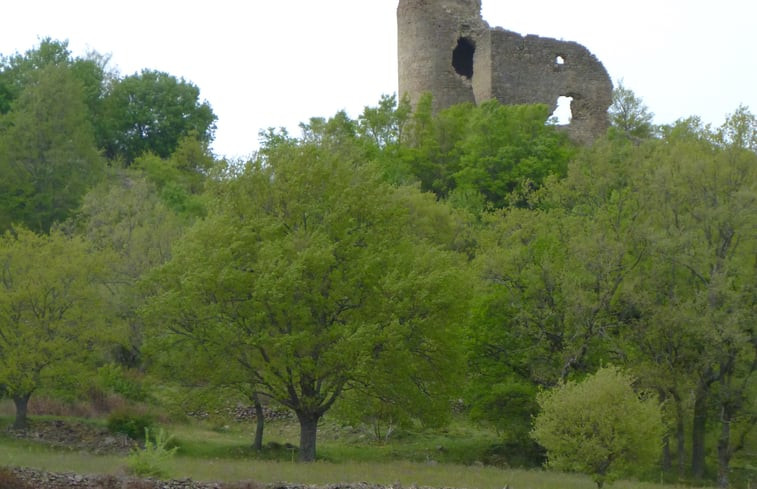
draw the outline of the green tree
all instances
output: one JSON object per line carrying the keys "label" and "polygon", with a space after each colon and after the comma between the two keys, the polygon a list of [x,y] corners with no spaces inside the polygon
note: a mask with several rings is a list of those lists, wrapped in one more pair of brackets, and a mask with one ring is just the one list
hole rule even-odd
{"label": "green tree", "polygon": [[567,163],[574,153],[574,148],[565,135],[552,126],[545,123],[549,115],[547,107],[542,105],[506,106],[494,100],[478,105],[463,104],[446,109],[433,117],[430,112],[431,103],[430,96],[422,98],[408,124],[406,144],[408,148],[401,155],[424,189],[445,198],[456,193],[473,191],[480,194],[490,206],[501,208],[511,203],[523,203],[518,191],[524,187],[529,191],[542,185],[549,175],[565,175]]}
{"label": "green tree", "polygon": [[578,383],[569,381],[551,390],[544,391],[537,396],[541,411],[534,421],[533,437],[547,449],[549,466],[561,470],[582,472],[591,475],[599,488],[630,470],[653,464],[658,456],[663,429],[660,406],[653,397],[636,393],[633,388],[634,379],[617,368],[605,367]]}
{"label": "green tree", "polygon": [[13,233],[6,233],[0,240],[0,384],[14,401],[16,408],[15,428],[24,429],[27,422],[27,403],[32,394],[40,388],[53,387],[66,378],[74,378],[85,370],[88,363],[107,339],[116,339],[103,308],[103,292],[99,285],[104,266],[104,255],[92,254],[85,240],[67,237],[55,230],[48,235],[39,235],[22,228],[16,228]]}
{"label": "green tree", "polygon": [[757,116],[751,113],[746,105],[741,105],[733,113],[728,115],[725,122],[718,131],[718,140],[728,148],[732,150],[748,150],[753,152],[757,152]]}
{"label": "green tree", "polygon": [[[319,420],[351,385],[380,385],[385,395],[419,388],[426,403],[449,403],[459,365],[459,336],[469,291],[464,257],[416,234],[406,206],[372,166],[359,164],[339,154],[313,143],[283,143],[265,152],[265,163],[252,163],[241,177],[228,183],[207,219],[197,224],[180,243],[172,260],[153,276],[154,296],[145,313],[153,326],[152,341],[188,342],[198,351],[209,351],[230,360],[224,368],[241,370],[260,393],[293,410],[300,421],[300,460],[313,461],[316,455],[316,434]],[[396,386],[372,380],[392,378]]]}
{"label": "green tree", "polygon": [[103,103],[103,126],[99,144],[109,159],[121,159],[127,167],[138,157],[149,152],[161,158],[169,158],[174,152],[183,138],[193,135],[203,143],[210,143],[214,135],[216,117],[208,103],[200,101],[200,89],[190,82],[159,71],[144,70],[140,73],[128,76],[113,83]]}
{"label": "green tree", "polygon": [[82,84],[85,102],[89,110],[91,122],[97,127],[96,122],[106,85],[113,75],[107,68],[109,58],[96,52],[89,52],[83,57],[73,57],[68,47],[68,41],[54,40],[48,37],[40,40],[39,45],[23,53],[0,58],[0,114],[10,111],[12,103],[16,100],[26,86],[33,83],[38,71],[53,65],[67,70]]}
{"label": "green tree", "polygon": [[188,217],[196,217],[204,215],[205,211],[202,194],[210,174],[216,163],[212,157],[206,144],[191,135],[182,139],[173,154],[168,158],[162,158],[152,153],[147,153],[139,157],[132,163],[131,168],[141,171],[149,181],[155,185],[164,204],[180,215]]}
{"label": "green tree", "polygon": [[0,119],[0,229],[7,229],[11,223],[21,223],[37,232],[47,232],[53,223],[65,220],[80,203],[82,196],[101,177],[105,162],[97,152],[81,84],[68,69],[54,65],[48,65],[34,72],[13,104],[11,111]]}
{"label": "green tree", "polygon": [[510,208],[483,215],[474,264],[486,286],[474,299],[471,324],[468,334],[470,377],[466,394],[475,418],[497,427],[507,443],[520,445],[522,454],[531,443],[527,431],[536,409],[535,395],[537,390],[591,372],[607,361],[625,362],[628,350],[622,335],[633,323],[635,314],[630,286],[634,284],[637,271],[649,254],[645,229],[642,225],[644,202],[639,196],[639,184],[633,180],[638,168],[620,156],[637,148],[626,140],[598,140],[593,147],[584,149],[569,166],[565,178],[549,178],[543,188],[531,193],[524,207]]}
{"label": "green tree", "polygon": [[757,238],[753,232],[757,227],[757,154],[743,147],[743,143],[721,147],[716,134],[700,131],[695,127],[675,127],[649,158],[653,168],[649,173],[648,194],[645,198],[650,202],[650,218],[656,231],[654,243],[654,275],[667,277],[666,293],[658,295],[655,307],[660,317],[667,317],[672,324],[685,324],[684,337],[693,350],[686,354],[691,363],[685,367],[694,384],[694,406],[692,430],[692,474],[699,479],[705,475],[707,425],[710,418],[710,402],[714,400],[721,429],[718,451],[720,485],[727,485],[728,466],[735,447],[732,443],[730,428],[740,417],[753,418],[754,409],[745,398],[757,367],[757,333],[755,329],[755,282],[754,259],[757,253]]}
{"label": "green tree", "polygon": [[156,188],[139,172],[132,170],[114,170],[109,177],[87,193],[75,218],[75,232],[83,237],[97,249],[109,253],[111,258],[108,262],[108,308],[114,319],[122,322],[127,328],[127,336],[123,344],[115,345],[115,358],[119,363],[132,368],[142,367],[143,323],[136,310],[143,305],[144,295],[137,285],[143,275],[170,259],[172,246],[178,241],[188,225],[186,221],[168,208],[162,201]]}
{"label": "green tree", "polygon": [[654,115],[643,102],[633,91],[625,87],[621,80],[613,91],[612,102],[609,111],[611,125],[623,134],[636,140],[646,139],[654,135],[655,131],[655,127],[653,123]]}

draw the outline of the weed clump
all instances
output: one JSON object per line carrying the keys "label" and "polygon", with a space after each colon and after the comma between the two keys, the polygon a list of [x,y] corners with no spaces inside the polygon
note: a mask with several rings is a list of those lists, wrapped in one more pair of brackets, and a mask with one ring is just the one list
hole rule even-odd
{"label": "weed clump", "polygon": [[127,465],[130,471],[134,474],[141,477],[145,477],[167,478],[168,474],[165,468],[165,463],[168,459],[172,458],[178,449],[178,447],[168,448],[171,438],[165,434],[164,430],[160,429],[156,436],[152,440],[150,437],[150,431],[146,427],[144,435],[144,447],[141,449],[134,449],[128,457],[127,461]]}

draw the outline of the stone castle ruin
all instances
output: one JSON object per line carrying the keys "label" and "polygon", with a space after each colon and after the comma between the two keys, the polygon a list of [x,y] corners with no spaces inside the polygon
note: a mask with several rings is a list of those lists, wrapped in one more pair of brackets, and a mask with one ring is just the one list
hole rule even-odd
{"label": "stone castle ruin", "polygon": [[547,104],[554,113],[559,100],[570,100],[571,121],[565,128],[571,137],[578,142],[588,143],[604,132],[609,124],[607,111],[611,103],[612,82],[602,63],[583,46],[577,43],[530,35],[525,36],[500,28],[490,28],[481,15],[481,0],[399,0],[398,13],[399,95],[408,95],[413,105],[424,92],[432,92],[434,99],[434,110],[465,102],[478,103],[494,98],[505,104]]}

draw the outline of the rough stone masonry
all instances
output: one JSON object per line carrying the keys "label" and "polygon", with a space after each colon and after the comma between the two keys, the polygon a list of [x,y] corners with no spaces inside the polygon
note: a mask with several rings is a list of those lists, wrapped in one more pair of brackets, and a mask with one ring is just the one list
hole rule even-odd
{"label": "rough stone masonry", "polygon": [[612,82],[601,62],[583,46],[577,43],[530,35],[525,36],[500,28],[490,28],[481,15],[481,0],[400,0],[397,12],[398,28],[399,95],[408,95],[413,105],[424,92],[432,92],[434,99],[434,111],[463,102],[479,103],[494,98],[505,104],[546,103],[554,113],[560,99],[570,100],[571,122],[564,128],[575,141],[589,143],[609,127],[607,111],[612,99]]}

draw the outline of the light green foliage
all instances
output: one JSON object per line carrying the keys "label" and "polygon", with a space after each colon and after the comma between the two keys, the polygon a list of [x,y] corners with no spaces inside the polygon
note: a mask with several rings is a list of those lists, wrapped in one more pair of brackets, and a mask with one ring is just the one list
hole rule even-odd
{"label": "light green foliage", "polygon": [[612,126],[626,136],[639,140],[645,139],[654,135],[656,129],[653,123],[654,114],[650,112],[648,108],[641,99],[636,96],[633,91],[625,87],[621,79],[613,91],[612,100],[612,104],[609,109],[609,115]]}
{"label": "light green foliage", "polygon": [[205,211],[202,195],[210,171],[215,163],[209,152],[207,145],[191,136],[181,140],[175,152],[168,158],[161,158],[151,153],[145,154],[139,157],[132,163],[131,168],[141,171],[150,182],[154,184],[163,203],[169,208],[178,214],[191,218],[203,216]]}
{"label": "light green foliage", "polygon": [[47,232],[54,222],[62,222],[79,205],[83,195],[102,175],[104,164],[96,149],[93,132],[83,94],[83,86],[66,67],[49,65],[33,72],[13,103],[11,111],[0,119],[0,217],[0,230],[6,230],[12,222],[22,224],[38,232]]}
{"label": "light green foliage", "polygon": [[541,411],[535,419],[532,436],[547,449],[549,466],[559,470],[582,472],[592,476],[600,489],[605,482],[611,482],[619,476],[630,471],[636,471],[655,462],[659,454],[661,436],[663,429],[659,404],[654,398],[637,394],[633,389],[633,379],[615,367],[605,367],[578,383],[569,381],[553,389],[540,393],[537,397]]}
{"label": "light green foliage", "polygon": [[97,383],[100,388],[107,392],[113,392],[118,394],[129,400],[138,401],[144,401],[148,398],[148,394],[145,388],[135,376],[132,372],[126,371],[120,364],[112,363],[108,363],[97,369]]}
{"label": "light green foliage", "polygon": [[165,431],[161,428],[155,436],[151,439],[149,429],[145,427],[145,439],[143,447],[132,451],[127,458],[127,466],[132,473],[138,476],[146,477],[167,478],[169,473],[165,466],[167,461],[173,457],[178,449],[178,447],[169,448],[172,438],[166,435]]}
{"label": "light green foliage", "polygon": [[748,150],[753,152],[757,152],[757,116],[749,111],[748,107],[741,104],[734,113],[728,115],[727,119],[718,132],[718,140],[727,147],[731,149],[742,150]]}
{"label": "light green foliage", "polygon": [[101,144],[108,158],[121,159],[128,166],[138,157],[149,152],[161,158],[168,158],[173,154],[182,139],[193,134],[202,142],[207,143],[213,139],[216,117],[208,103],[199,101],[199,89],[191,83],[160,71],[145,70],[114,82],[103,103],[103,134]]}
{"label": "light green foliage", "polygon": [[88,364],[106,340],[114,339],[115,333],[106,323],[101,290],[98,282],[103,272],[105,256],[92,253],[84,241],[77,238],[69,238],[58,232],[41,236],[24,229],[16,229],[14,234],[7,233],[0,240],[0,337],[0,383],[17,404],[16,426],[22,427],[25,423],[25,409],[29,396],[38,389],[59,383],[59,378],[74,377],[88,368]]}
{"label": "light green foliage", "polygon": [[383,182],[377,169],[351,161],[349,146],[336,151],[316,143],[283,140],[263,153],[266,161],[251,164],[246,172],[219,192],[219,201],[208,217],[193,228],[178,247],[173,259],[154,276],[155,294],[145,314],[154,326],[152,340],[180,348],[188,344],[201,355],[219,355],[229,360],[224,366],[232,376],[241,371],[263,394],[294,410],[302,424],[300,459],[314,459],[316,423],[351,383],[373,389],[389,397],[419,390],[416,399],[431,403],[448,403],[459,359],[458,327],[464,316],[468,292],[465,258],[416,233],[406,205],[395,189]]}
{"label": "light green foliage", "polygon": [[173,243],[179,239],[187,224],[163,203],[155,186],[151,184],[138,172],[127,170],[117,170],[105,181],[88,192],[84,199],[76,219],[76,230],[96,248],[113,253],[107,264],[109,271],[108,290],[108,309],[114,321],[119,321],[127,327],[128,333],[122,345],[118,345],[113,353],[116,360],[126,366],[139,367],[141,363],[141,349],[143,330],[142,320],[137,315],[136,309],[143,304],[143,295],[137,286],[138,280],[149,270],[170,259]]}

